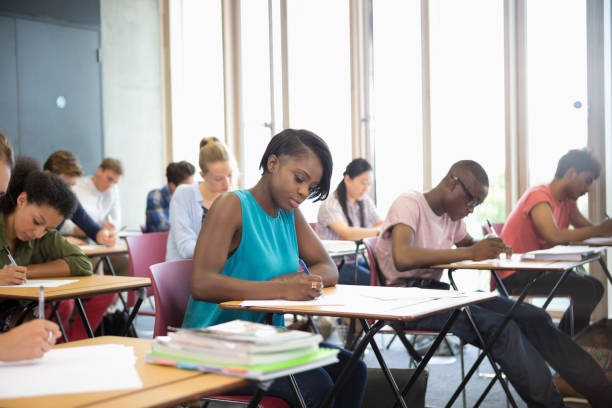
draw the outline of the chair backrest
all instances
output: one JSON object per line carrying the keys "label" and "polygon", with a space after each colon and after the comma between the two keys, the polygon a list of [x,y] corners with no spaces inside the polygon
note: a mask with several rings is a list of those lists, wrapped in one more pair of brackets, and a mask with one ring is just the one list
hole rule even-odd
{"label": "chair backrest", "polygon": [[[500,235],[504,225],[503,221],[502,223],[492,223],[492,226],[495,232],[498,236]],[[483,223],[481,226],[483,233],[485,236],[491,233],[491,231],[487,223]]]}
{"label": "chair backrest", "polygon": [[374,255],[374,251],[378,238],[379,237],[371,237],[363,239],[363,243],[366,249],[367,256],[370,269],[370,286],[385,286],[384,279],[378,266]]}
{"label": "chair backrest", "polygon": [[313,230],[316,234],[317,230],[317,223],[309,223],[309,225]]}
{"label": "chair backrest", "polygon": [[156,307],[155,314],[154,337],[162,335],[166,335],[168,326],[181,327],[190,295],[190,284],[192,265],[192,259],[183,259],[181,260],[169,261],[150,266]]}
{"label": "chair backrest", "polygon": [[[157,232],[126,237],[130,268],[129,276],[144,277],[150,278],[149,267],[154,264],[160,263],[165,261],[168,232]],[[128,307],[132,307],[135,304],[137,293],[131,290],[128,294]],[[153,296],[153,287],[147,287],[147,296]]]}

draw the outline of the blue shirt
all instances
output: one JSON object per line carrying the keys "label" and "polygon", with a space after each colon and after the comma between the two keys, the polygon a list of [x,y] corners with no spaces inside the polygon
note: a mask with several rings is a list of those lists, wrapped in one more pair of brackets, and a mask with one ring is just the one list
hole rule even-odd
{"label": "blue shirt", "polygon": [[146,221],[146,232],[157,232],[168,231],[170,227],[169,210],[171,196],[168,185],[167,185],[160,189],[155,189],[150,191],[147,196]]}
{"label": "blue shirt", "polygon": [[[240,244],[234,253],[227,260],[221,273],[234,278],[255,281],[266,281],[278,276],[296,272],[298,268],[298,249],[293,212],[287,212],[281,209],[276,218],[269,216],[259,205],[248,190],[238,190],[231,193],[238,195],[241,203],[242,221],[242,236]],[[239,319],[265,323],[265,313],[255,312],[222,310],[216,303],[197,301],[190,297],[182,327],[199,328]],[[283,325],[282,315],[274,314],[274,325]]]}
{"label": "blue shirt", "polygon": [[[77,207],[74,213],[70,219],[72,220],[74,224],[80,228],[87,236],[95,242],[97,237],[97,233],[102,229],[101,226],[94,221],[85,210],[79,201],[77,201]],[[57,226],[56,230],[59,231],[64,224],[65,220],[64,220]]]}
{"label": "blue shirt", "polygon": [[179,185],[172,196],[169,209],[170,228],[167,245],[166,261],[192,258],[199,233],[202,225],[203,201],[198,184],[184,184]]}

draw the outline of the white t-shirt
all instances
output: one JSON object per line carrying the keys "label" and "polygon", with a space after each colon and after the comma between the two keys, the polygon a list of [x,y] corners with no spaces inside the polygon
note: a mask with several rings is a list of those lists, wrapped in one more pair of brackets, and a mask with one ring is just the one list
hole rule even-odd
{"label": "white t-shirt", "polygon": [[446,213],[441,216],[436,215],[430,207],[422,193],[414,191],[410,191],[399,196],[393,203],[383,224],[382,233],[379,238],[375,250],[375,255],[381,271],[386,278],[387,284],[392,285],[400,278],[406,278],[413,277],[439,280],[442,274],[442,270],[428,269],[416,269],[400,272],[396,269],[392,256],[392,227],[398,224],[404,224],[412,228],[414,232],[414,247],[432,249],[449,249],[456,243],[461,241],[468,234],[464,220],[452,221]]}
{"label": "white t-shirt", "polygon": [[[121,228],[121,215],[119,189],[117,185],[114,185],[105,192],[101,192],[95,187],[91,176],[79,178],[72,188],[78,199],[85,210],[94,221],[100,225],[107,221],[112,222],[117,229]],[[60,231],[64,235],[72,235],[74,232],[74,223],[70,220],[66,220]]]}

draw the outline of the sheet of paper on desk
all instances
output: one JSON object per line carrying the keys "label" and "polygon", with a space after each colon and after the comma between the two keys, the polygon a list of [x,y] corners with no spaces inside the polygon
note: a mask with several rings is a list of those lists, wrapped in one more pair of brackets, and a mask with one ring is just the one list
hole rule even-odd
{"label": "sheet of paper on desk", "polygon": [[612,246],[612,237],[593,237],[583,241],[585,244],[590,245],[598,245],[609,244],[609,246]]}
{"label": "sheet of paper on desk", "polygon": [[425,301],[437,299],[443,297],[457,297],[464,296],[464,293],[450,290],[441,290],[414,288],[396,287],[388,287],[376,286],[374,287],[367,287],[361,290],[357,289],[357,293],[361,296],[372,298],[385,301]]}
{"label": "sheet of paper on desk", "polygon": [[120,242],[114,246],[109,247],[102,245],[95,244],[91,244],[79,246],[79,248],[83,251],[91,251],[105,249],[113,249],[122,250],[126,249],[124,242]]}
{"label": "sheet of paper on desk", "polygon": [[49,287],[57,287],[79,281],[77,280],[40,280],[28,279],[25,284],[16,285],[12,285],[0,286],[1,287],[11,288],[12,287],[16,288],[33,287],[38,287],[42,286],[46,288]]}
{"label": "sheet of paper on desk", "polygon": [[16,398],[55,394],[61,394],[104,391],[141,388],[142,383],[135,367],[135,357],[133,347],[115,344],[53,349],[40,359],[13,363],[0,363],[0,384],[2,384],[2,398]]}
{"label": "sheet of paper on desk", "polygon": [[273,306],[271,307],[298,306],[343,306],[346,302],[345,297],[339,294],[325,294],[316,299],[307,301],[294,301],[282,299],[260,300],[247,300],[241,302],[241,306],[248,307],[260,306],[261,307],[266,307]]}
{"label": "sheet of paper on desk", "polygon": [[522,255],[522,260],[540,260],[561,261],[565,260],[570,261],[579,261],[599,254],[606,248],[602,247],[583,246],[573,245],[558,245],[551,248],[532,251],[526,253]]}

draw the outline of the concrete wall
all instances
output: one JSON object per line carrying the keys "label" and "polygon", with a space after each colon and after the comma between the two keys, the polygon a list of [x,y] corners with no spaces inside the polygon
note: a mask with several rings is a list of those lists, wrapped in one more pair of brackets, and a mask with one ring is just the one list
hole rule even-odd
{"label": "concrete wall", "polygon": [[104,149],[106,156],[120,159],[124,165],[125,173],[120,185],[123,222],[130,229],[136,229],[145,222],[146,194],[151,189],[165,184],[165,172],[163,156],[161,60],[160,14],[157,0],[100,0],[101,16],[103,118],[105,141]]}

